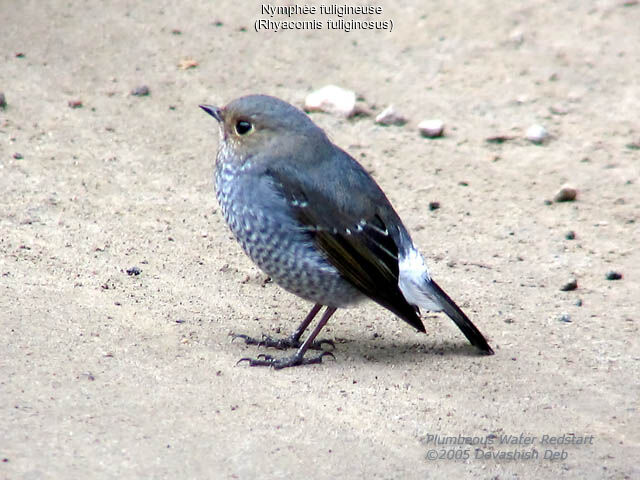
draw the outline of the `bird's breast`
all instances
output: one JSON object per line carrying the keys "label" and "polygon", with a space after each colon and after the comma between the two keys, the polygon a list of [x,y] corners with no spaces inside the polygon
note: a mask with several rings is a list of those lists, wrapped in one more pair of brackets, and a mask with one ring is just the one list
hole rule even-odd
{"label": "bird's breast", "polygon": [[300,225],[292,214],[291,207],[275,189],[273,183],[266,178],[233,168],[223,166],[215,171],[216,195],[224,217],[235,237],[245,252],[254,262],[261,269],[282,287],[299,296],[313,302],[338,307],[344,307],[360,299],[361,295],[358,290],[343,278],[337,270],[316,247],[310,233]]}

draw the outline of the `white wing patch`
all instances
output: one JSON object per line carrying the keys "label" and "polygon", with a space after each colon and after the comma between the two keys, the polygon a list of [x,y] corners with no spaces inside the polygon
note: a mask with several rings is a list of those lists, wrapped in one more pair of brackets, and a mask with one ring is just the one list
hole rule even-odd
{"label": "white wing patch", "polygon": [[411,304],[419,307],[425,310],[435,312],[441,311],[442,307],[435,297],[431,294],[430,281],[431,281],[429,272],[423,257],[415,248],[411,248],[407,254],[400,257],[399,262],[399,278],[398,285],[406,300]]}

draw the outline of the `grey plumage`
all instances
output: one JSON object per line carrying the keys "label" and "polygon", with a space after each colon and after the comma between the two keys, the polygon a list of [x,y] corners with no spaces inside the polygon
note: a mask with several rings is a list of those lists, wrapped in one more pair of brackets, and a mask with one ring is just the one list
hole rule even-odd
{"label": "grey plumage", "polygon": [[[236,238],[253,261],[279,285],[306,300],[329,307],[321,323],[325,323],[336,308],[348,306],[368,297],[390,310],[420,331],[425,329],[418,316],[419,306],[434,311],[444,310],[458,325],[472,343],[487,353],[493,353],[483,336],[453,302],[433,281],[406,228],[380,188],[360,164],[329,140],[324,132],[304,113],[283,101],[263,95],[252,95],[235,100],[223,109],[204,105],[200,106],[220,122],[220,145],[216,161],[216,193],[225,218]],[[304,354],[310,344],[308,339],[294,356],[284,359],[251,360],[251,364],[281,367],[320,361],[321,357],[306,361]],[[292,337],[292,346],[299,346],[300,333]],[[311,343],[321,327],[312,334]]]}

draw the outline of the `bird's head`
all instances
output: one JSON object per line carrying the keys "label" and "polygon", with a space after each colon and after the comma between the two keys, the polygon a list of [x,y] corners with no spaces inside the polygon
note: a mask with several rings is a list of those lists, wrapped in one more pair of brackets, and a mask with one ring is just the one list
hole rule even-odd
{"label": "bird's head", "polygon": [[304,112],[289,104],[276,98],[264,95],[251,95],[236,99],[223,108],[207,105],[199,106],[219,122],[220,140],[219,156],[222,154],[224,162],[244,163],[248,158],[260,155],[270,158],[280,158],[284,155],[294,158],[300,157],[296,154],[311,142],[323,144],[328,141],[324,132],[312,122]]}

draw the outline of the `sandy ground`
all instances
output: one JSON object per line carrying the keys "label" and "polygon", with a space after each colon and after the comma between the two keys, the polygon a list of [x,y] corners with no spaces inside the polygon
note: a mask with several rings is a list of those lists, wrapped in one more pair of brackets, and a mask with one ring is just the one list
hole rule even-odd
{"label": "sandy ground", "polygon": [[[368,17],[394,20],[393,31],[320,31],[254,32],[261,5],[227,1],[46,1],[0,2],[0,89],[8,101],[0,120],[0,479],[78,478],[640,478],[640,345],[638,334],[640,299],[640,144],[640,5],[632,1],[382,1],[383,14]],[[420,335],[374,303],[336,313],[322,337],[336,340],[336,361],[283,371],[235,366],[238,359],[261,351],[229,339],[229,333],[289,333],[310,306],[266,281],[232,239],[216,205],[211,178],[217,143],[216,123],[196,107],[200,103],[223,104],[245,93],[268,93],[300,105],[306,94],[331,82],[355,90],[375,113],[391,103],[411,120],[405,127],[377,127],[371,117],[349,120],[316,113],[312,118],[371,171],[389,196],[427,258],[435,278],[487,335],[497,355],[478,356],[447,317],[426,315],[428,335]],[[419,137],[415,125],[427,117],[446,121],[446,137],[435,141]],[[553,137],[546,145],[534,146],[522,138],[527,126],[542,123]],[[577,202],[545,204],[565,181],[578,187]],[[464,436],[490,445],[439,445],[435,437]],[[495,459],[480,456],[535,451],[539,458]],[[586,445],[549,444],[549,437],[571,435]],[[485,141],[496,134],[516,137],[499,145]],[[150,96],[130,96],[131,89],[147,84]],[[579,282],[576,291],[559,290],[573,277]],[[199,66],[180,70],[179,61],[192,58]],[[517,435],[519,444],[501,444],[502,435]],[[616,282],[604,278],[613,269],[624,276]],[[440,201],[441,209],[429,211],[431,201]]]}

